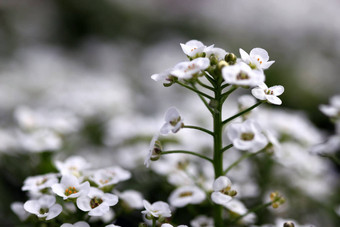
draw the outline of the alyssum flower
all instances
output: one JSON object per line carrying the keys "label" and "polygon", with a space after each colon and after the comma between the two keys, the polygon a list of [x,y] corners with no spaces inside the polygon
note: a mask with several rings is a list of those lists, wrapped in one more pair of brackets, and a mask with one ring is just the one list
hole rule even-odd
{"label": "alyssum flower", "polygon": [[179,131],[183,126],[183,121],[178,111],[175,107],[172,107],[167,110],[164,118],[165,120],[165,122],[161,128],[160,131],[161,134],[166,135],[170,133],[171,132],[175,133]]}
{"label": "alyssum flower", "polygon": [[58,195],[59,196],[63,197],[64,200],[71,198],[76,198],[83,194],[87,195],[90,189],[90,185],[88,181],[84,182],[80,184],[79,179],[72,175],[63,175],[61,179],[60,183],[55,183],[57,184],[52,185],[52,191]]}
{"label": "alyssum flower", "polygon": [[205,50],[209,48],[209,49],[213,47],[215,45],[208,46],[210,47],[205,46],[201,41],[195,40],[191,40],[183,44],[181,43],[180,45],[183,51],[187,56],[191,57],[202,56],[202,55],[205,51]]}
{"label": "alyssum flower", "polygon": [[40,199],[34,200],[28,200],[28,201],[24,203],[24,209],[28,212],[32,214],[34,214],[39,218],[44,218],[45,220],[49,220],[54,218],[60,214],[62,210],[62,206],[60,204],[56,204],[56,199],[54,196],[50,195],[44,195],[39,198]]}
{"label": "alyssum flower", "polygon": [[220,176],[215,180],[213,184],[213,188],[214,192],[211,194],[211,198],[213,201],[214,202],[221,205],[224,205],[230,201],[237,193],[235,190],[231,190],[231,182],[229,178],[225,176]]}
{"label": "alyssum flower", "polygon": [[252,89],[251,93],[252,93],[255,98],[262,100],[267,100],[267,102],[277,105],[281,105],[282,103],[281,99],[277,97],[277,96],[281,95],[284,91],[284,87],[280,85],[273,86],[269,88],[267,86],[265,83],[262,83],[258,85],[258,87]]}
{"label": "alyssum flower", "polygon": [[193,77],[196,74],[206,69],[210,66],[210,60],[207,58],[199,57],[201,58],[197,58],[191,61],[180,62],[174,66],[170,73],[171,75],[176,77],[179,79],[189,79]]}
{"label": "alyssum flower", "polygon": [[267,61],[269,60],[269,56],[267,51],[261,48],[253,48],[250,52],[250,54],[246,53],[243,49],[240,48],[240,53],[242,61],[249,65],[252,69],[256,69],[260,70],[267,69],[276,61]]}
{"label": "alyssum flower", "polygon": [[169,206],[166,202],[160,201],[155,202],[152,204],[150,204],[147,200],[143,200],[143,203],[145,210],[141,212],[146,215],[146,217],[150,219],[153,218],[162,218],[171,217],[171,211]]}
{"label": "alyssum flower", "polygon": [[171,206],[178,207],[183,207],[187,205],[188,204],[198,204],[205,200],[206,196],[205,192],[196,186],[192,186],[188,185],[190,186],[183,186],[178,188],[174,191],[171,194],[169,198],[169,202]]}

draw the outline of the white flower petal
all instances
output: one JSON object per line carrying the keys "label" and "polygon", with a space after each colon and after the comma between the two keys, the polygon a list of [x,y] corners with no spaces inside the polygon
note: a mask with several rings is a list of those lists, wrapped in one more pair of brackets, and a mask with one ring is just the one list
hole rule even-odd
{"label": "white flower petal", "polygon": [[232,197],[228,195],[226,195],[220,192],[213,192],[211,195],[211,199],[217,204],[224,205],[228,203],[228,202],[232,200]]}
{"label": "white flower petal", "polygon": [[268,89],[272,90],[274,95],[277,96],[281,95],[284,91],[284,87],[280,85],[275,85],[277,86],[273,86]]}
{"label": "white flower petal", "polygon": [[282,103],[281,99],[275,96],[271,95],[267,95],[266,98],[268,101],[269,102],[276,105],[281,105]]}
{"label": "white flower petal", "polygon": [[269,60],[269,56],[267,51],[261,48],[253,48],[250,52],[250,57],[254,57],[255,58],[257,56],[261,57],[264,62],[267,62]]}
{"label": "white flower petal", "polygon": [[265,100],[266,99],[264,90],[262,88],[256,87],[258,88],[253,88],[251,91],[252,95],[258,99],[263,100]]}
{"label": "white flower petal", "polygon": [[47,214],[46,220],[49,220],[54,218],[59,215],[62,211],[62,206],[60,204],[56,204],[51,207],[49,209],[48,216]]}

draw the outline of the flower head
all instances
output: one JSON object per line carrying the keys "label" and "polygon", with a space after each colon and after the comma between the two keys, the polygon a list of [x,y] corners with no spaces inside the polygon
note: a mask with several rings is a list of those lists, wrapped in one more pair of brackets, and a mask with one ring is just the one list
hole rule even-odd
{"label": "flower head", "polygon": [[190,61],[181,62],[174,66],[170,73],[171,75],[176,77],[179,79],[189,79],[193,77],[193,75],[194,75],[204,70],[210,66],[210,60],[207,58],[200,57]]}
{"label": "flower head", "polygon": [[172,206],[177,207],[183,207],[187,205],[188,204],[198,204],[205,200],[206,196],[205,192],[203,191],[199,188],[195,186],[183,186],[176,189],[176,190],[172,192],[169,198],[169,202]]}
{"label": "flower head", "polygon": [[178,111],[175,107],[172,107],[167,110],[164,118],[165,120],[165,122],[161,128],[160,131],[161,134],[166,135],[170,133],[171,132],[175,133],[179,131],[182,126],[183,128],[183,121]]}
{"label": "flower head", "polygon": [[200,215],[198,216],[190,222],[190,225],[193,227],[214,227],[214,220],[211,218],[204,215]]}
{"label": "flower head", "polygon": [[320,107],[319,107],[321,111],[322,112],[329,117],[333,118],[338,119],[340,118],[340,95],[336,95],[330,98],[330,105],[320,105]]}
{"label": "flower head", "polygon": [[79,156],[71,156],[63,162],[57,160],[55,163],[56,167],[61,173],[63,175],[73,175],[77,177],[80,177],[82,174],[82,170],[89,168],[92,165],[86,161],[83,157]]}
{"label": "flower head", "polygon": [[46,175],[41,175],[29,177],[25,179],[24,184],[22,188],[23,191],[28,191],[39,194],[41,193],[41,190],[49,188],[54,184],[58,182],[58,179],[56,174],[44,174]]}
{"label": "flower head", "polygon": [[265,77],[262,71],[252,70],[249,65],[246,64],[242,62],[241,62],[234,65],[228,66],[222,68],[222,75],[226,83],[242,86],[256,86],[265,81]]}
{"label": "flower head", "polygon": [[69,198],[76,198],[83,194],[87,195],[90,189],[90,185],[88,181],[84,182],[80,184],[79,179],[72,175],[63,175],[61,179],[60,183],[55,183],[57,184],[52,185],[52,191],[63,198],[65,200]]}
{"label": "flower head", "polygon": [[141,212],[144,214],[148,217],[153,217],[157,218],[166,217],[171,217],[171,211],[169,206],[167,203],[160,201],[155,202],[152,204],[145,200],[143,200],[143,203],[145,210]]}
{"label": "flower head", "polygon": [[214,46],[215,45],[212,45],[208,47],[204,45],[201,41],[195,40],[191,40],[183,44],[181,43],[180,45],[183,51],[186,55],[190,57],[194,57],[199,55],[203,53],[204,52],[206,48],[210,48]]}
{"label": "flower head", "polygon": [[129,171],[125,170],[118,166],[114,166],[112,167],[107,168],[103,169],[100,169],[92,173],[89,177],[90,180],[97,184],[99,188],[102,188],[106,186],[114,185],[122,181],[128,180],[131,176],[131,174]]}
{"label": "flower head", "polygon": [[270,103],[277,105],[281,105],[282,103],[281,99],[277,97],[277,96],[281,95],[284,91],[284,87],[280,85],[273,86],[269,88],[267,86],[265,83],[262,83],[258,85],[258,87],[252,89],[252,91],[251,91],[254,97],[261,100],[266,100]]}
{"label": "flower head", "polygon": [[231,182],[229,178],[225,176],[220,176],[215,180],[213,184],[213,188],[214,192],[211,195],[211,199],[217,204],[223,205],[227,203],[231,200],[232,200],[232,197],[236,195],[236,191],[235,190],[231,190]]}
{"label": "flower head", "polygon": [[247,150],[251,152],[256,152],[260,150],[265,147],[268,143],[268,141],[266,137],[262,132],[258,124],[254,121],[250,119],[247,120],[241,123],[234,123],[228,126],[227,129],[227,135],[231,142],[233,143],[234,147],[240,150]]}
{"label": "flower head", "polygon": [[24,209],[29,213],[37,215],[37,217],[41,218],[45,218],[45,220],[49,220],[52,219],[60,214],[62,210],[62,206],[60,204],[56,204],[56,199],[54,196],[50,195],[44,195],[39,198],[40,199],[34,200],[28,200],[28,201],[24,203]]}
{"label": "flower head", "polygon": [[260,70],[267,69],[276,61],[267,61],[269,60],[269,56],[267,51],[261,48],[255,48],[251,50],[249,55],[242,49],[240,49],[240,53],[242,61],[243,61],[251,67],[251,68]]}

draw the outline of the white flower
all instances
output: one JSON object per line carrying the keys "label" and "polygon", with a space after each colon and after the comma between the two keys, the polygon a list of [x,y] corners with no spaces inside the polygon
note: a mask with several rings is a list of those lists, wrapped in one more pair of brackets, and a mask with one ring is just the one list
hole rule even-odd
{"label": "white flower", "polygon": [[[160,226],[163,227],[172,227],[174,226],[168,223],[164,223]],[[189,227],[186,225],[179,225],[176,227]]]}
{"label": "white flower", "polygon": [[251,69],[250,66],[242,62],[241,62],[234,65],[228,66],[222,68],[222,75],[226,83],[235,85],[244,86],[256,86],[265,81],[265,77],[262,71],[254,70]]}
{"label": "white flower", "polygon": [[144,166],[145,164],[148,169],[149,165],[150,167],[151,161],[155,161],[159,159],[162,149],[160,142],[158,140],[159,134],[155,134],[157,135],[154,135],[151,141],[149,146],[149,150],[148,154],[145,159],[144,162]]}
{"label": "white flower", "polygon": [[210,48],[214,46],[214,45],[207,47],[200,41],[196,40],[191,40],[183,44],[181,43],[180,45],[182,49],[185,54],[191,57],[195,57],[195,56],[200,54],[203,53],[206,48]]}
{"label": "white flower", "polygon": [[18,216],[21,221],[25,221],[28,217],[31,214],[27,212],[24,208],[24,203],[20,202],[14,202],[12,203],[11,203],[10,207],[13,212]]}
{"label": "white flower", "polygon": [[328,138],[328,139],[325,143],[321,143],[316,145],[311,148],[309,152],[312,154],[331,154],[337,152],[340,148],[340,137],[339,135],[335,135]]}
{"label": "white flower", "polygon": [[213,219],[208,217],[204,215],[200,215],[198,216],[190,222],[190,225],[193,227],[214,227],[214,221]]}
{"label": "white flower", "polygon": [[87,222],[81,221],[77,222],[73,224],[67,223],[62,224],[60,227],[90,227],[90,226]]}
{"label": "white flower", "polygon": [[141,193],[137,191],[133,190],[127,190],[123,192],[121,192],[115,191],[115,194],[117,194],[119,198],[125,202],[129,207],[136,209],[141,209],[143,206],[143,197]]}
{"label": "white flower", "polygon": [[72,175],[63,175],[60,182],[51,186],[53,192],[60,196],[65,200],[69,198],[76,198],[82,195],[83,194],[87,195],[90,189],[90,185],[88,181],[84,182],[80,185],[79,179]]}
{"label": "white flower", "polygon": [[60,149],[62,145],[62,141],[60,137],[55,132],[48,129],[38,129],[36,130],[28,133],[18,132],[19,142],[20,142],[23,149],[33,152],[54,151]]}
{"label": "white flower", "polygon": [[71,174],[77,177],[80,177],[82,173],[81,171],[85,169],[87,169],[92,165],[86,161],[83,157],[79,156],[71,156],[63,162],[56,160],[58,161],[55,161],[56,168],[59,170],[62,175],[69,175]]}
{"label": "white flower", "polygon": [[231,190],[231,182],[229,178],[225,176],[220,176],[215,180],[213,184],[213,188],[214,192],[211,195],[211,199],[217,204],[224,205],[230,201],[231,199],[232,201],[232,196],[235,196],[237,191]]}
{"label": "white flower", "polygon": [[52,174],[54,173],[50,174],[40,175],[37,176],[27,177],[24,182],[24,184],[22,188],[23,191],[28,191],[39,194],[41,193],[40,191],[47,188],[50,188],[53,184],[58,183],[58,181],[57,174]]}
{"label": "white flower", "polygon": [[160,201],[155,202],[152,204],[145,200],[143,200],[143,203],[145,209],[147,209],[141,212],[146,215],[146,216],[158,218],[163,217],[171,217],[171,211],[169,206],[167,203]]}
{"label": "white flower", "polygon": [[171,77],[171,72],[173,69],[174,68],[170,68],[162,72],[157,74],[153,74],[151,77],[153,80],[158,81],[165,81],[170,75]]}
{"label": "white flower", "polygon": [[269,60],[269,56],[267,52],[267,51],[261,48],[255,48],[251,50],[249,55],[242,49],[239,50],[240,52],[241,57],[242,61],[243,61],[249,65],[250,65],[251,68],[255,69],[264,70],[262,69],[267,69],[276,61],[267,61]]}
{"label": "white flower", "polygon": [[171,193],[169,197],[169,204],[175,207],[183,207],[189,204],[198,204],[204,201],[206,197],[206,196],[205,192],[196,186],[183,186],[178,188]]}
{"label": "white flower", "polygon": [[340,95],[336,95],[330,98],[330,105],[320,105],[320,107],[319,107],[321,111],[322,112],[329,117],[336,118],[340,118]]}
{"label": "white flower", "polygon": [[281,105],[282,103],[282,102],[277,96],[281,95],[284,91],[284,87],[280,85],[273,86],[269,88],[267,86],[265,83],[262,83],[258,85],[258,87],[252,89],[252,94],[258,99],[262,100],[266,100],[270,103],[277,105]]}
{"label": "white flower", "polygon": [[161,128],[160,131],[161,134],[166,135],[170,133],[171,132],[175,133],[178,132],[183,125],[183,121],[178,111],[175,107],[170,107],[166,112],[164,117],[165,121],[165,122]]}
{"label": "white flower", "polygon": [[192,78],[193,75],[198,73],[204,70],[210,66],[210,61],[208,58],[204,58],[200,57],[201,58],[197,58],[191,61],[179,62],[181,63],[176,64],[170,73],[172,75],[180,79],[188,79]]}
{"label": "white flower", "polygon": [[[247,213],[248,211],[248,210],[242,202],[238,200],[234,199],[230,201],[231,202],[225,204],[225,207],[231,211],[240,215],[243,215]],[[255,222],[256,217],[254,213],[249,213],[249,214],[242,218],[241,221],[241,222],[245,224],[249,224]]]}
{"label": "white flower", "polygon": [[131,176],[131,174],[129,171],[125,170],[118,166],[114,166],[112,167],[107,168],[103,169],[100,169],[96,171],[90,175],[89,179],[98,185],[99,188],[102,188],[106,186],[114,185],[122,181],[128,180]]}
{"label": "white flower", "polygon": [[224,50],[225,49],[209,46],[211,47],[207,47],[204,52],[206,53],[206,57],[208,57],[208,58],[212,55],[214,55],[219,60],[223,60],[228,53]]}
{"label": "white flower", "polygon": [[241,123],[234,123],[228,126],[227,129],[227,135],[230,140],[234,146],[236,148],[240,150],[247,150],[251,152],[256,152],[264,148],[268,143],[268,141],[266,137],[261,131],[260,127],[259,126],[255,121],[249,119]]}
{"label": "white flower", "polygon": [[37,215],[38,218],[44,218],[48,220],[52,219],[57,216],[62,212],[62,207],[60,204],[56,204],[56,199],[54,196],[48,195],[44,195],[39,198],[40,199],[34,200],[28,200],[24,205],[24,209],[28,212]]}
{"label": "white flower", "polygon": [[118,198],[116,195],[109,193],[105,193],[97,188],[91,187],[89,192],[87,195],[83,195],[79,197],[78,197],[76,202],[79,209],[86,212],[90,212],[87,214],[90,216],[101,216],[108,212],[110,207],[116,205],[118,202]]}

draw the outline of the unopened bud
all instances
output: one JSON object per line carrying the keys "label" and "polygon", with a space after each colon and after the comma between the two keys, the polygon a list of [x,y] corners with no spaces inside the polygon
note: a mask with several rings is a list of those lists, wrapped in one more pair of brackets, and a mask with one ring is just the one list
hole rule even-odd
{"label": "unopened bud", "polygon": [[237,59],[236,55],[232,53],[230,53],[225,56],[225,61],[229,63],[231,65],[235,64]]}
{"label": "unopened bud", "polygon": [[283,226],[284,227],[295,227],[294,223],[290,221],[286,222],[285,222]]}
{"label": "unopened bud", "polygon": [[277,203],[273,203],[272,206],[274,209],[278,208],[279,206],[279,204]]}
{"label": "unopened bud", "polygon": [[218,69],[222,69],[224,67],[229,65],[227,62],[222,60],[223,61],[219,61],[217,65],[218,67]]}
{"label": "unopened bud", "polygon": [[211,65],[215,65],[218,64],[218,58],[214,55],[212,55],[209,57]]}

